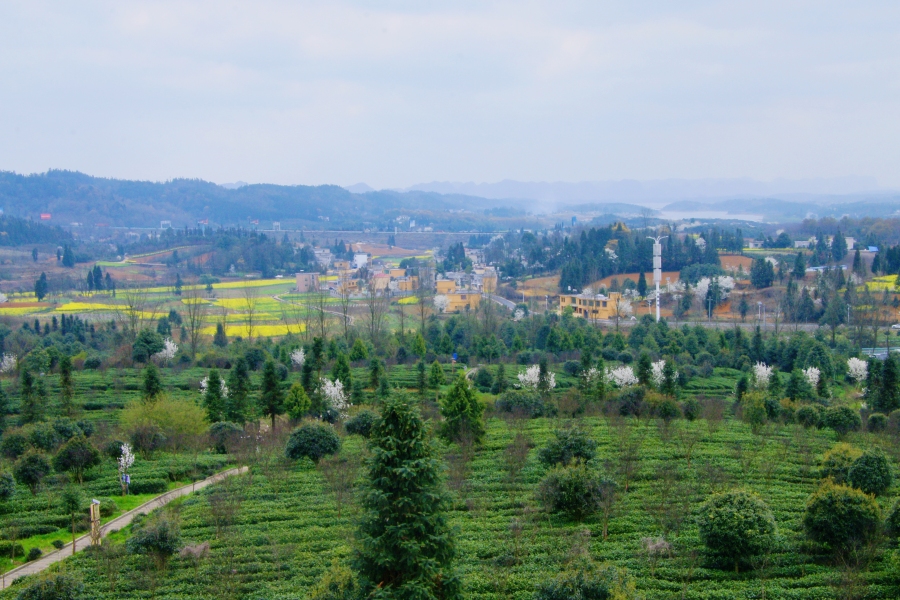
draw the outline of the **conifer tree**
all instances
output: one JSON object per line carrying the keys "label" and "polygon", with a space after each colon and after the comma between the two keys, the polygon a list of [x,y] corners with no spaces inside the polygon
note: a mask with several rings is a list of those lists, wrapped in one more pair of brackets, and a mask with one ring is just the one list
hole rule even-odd
{"label": "conifer tree", "polygon": [[340,380],[346,390],[352,389],[352,377],[349,359],[346,353],[340,352],[337,357],[331,373],[334,380]]}
{"label": "conifer tree", "polygon": [[424,397],[427,387],[427,371],[424,360],[419,360],[417,364],[417,386],[420,396]]}
{"label": "conifer tree", "polygon": [[900,406],[900,365],[898,365],[898,361],[893,354],[889,354],[889,356],[883,361],[881,371],[880,385],[877,397],[875,399],[875,410],[884,414],[888,414]]}
{"label": "conifer tree", "polygon": [[211,423],[219,422],[224,420],[225,406],[225,397],[222,392],[222,380],[217,369],[213,368],[207,377],[206,390],[203,396],[203,405],[207,413],[207,420]]}
{"label": "conifer tree", "polygon": [[498,365],[491,392],[493,394],[502,394],[508,389],[508,383],[506,379],[505,367],[502,362]]}
{"label": "conifer tree", "polygon": [[444,419],[440,433],[443,438],[449,441],[458,441],[468,435],[476,444],[483,438],[485,431],[482,419],[483,417],[484,407],[478,399],[463,371],[461,371],[454,384],[443,401],[441,408],[441,413]]}
{"label": "conifer tree", "polygon": [[23,369],[20,379],[20,398],[21,405],[20,409],[21,421],[24,423],[31,423],[39,421],[43,419],[43,408],[40,403],[35,387],[35,382],[34,377],[30,371]]}
{"label": "conifer tree", "polygon": [[642,352],[638,359],[636,372],[636,376],[640,384],[646,386],[650,384],[652,377],[652,364],[650,356],[646,352]]}
{"label": "conifer tree", "polygon": [[370,386],[373,390],[378,389],[380,382],[384,375],[384,367],[382,361],[377,358],[373,358],[370,362]]}
{"label": "conifer tree", "polygon": [[373,427],[370,437],[371,458],[367,462],[366,486],[362,498],[363,515],[358,531],[359,547],[352,562],[364,597],[412,600],[455,600],[461,598],[460,581],[451,567],[456,553],[450,529],[444,516],[446,501],[440,481],[440,467],[424,421],[416,408],[403,395],[385,399],[380,418]]}
{"label": "conifer tree", "polygon": [[444,385],[446,383],[446,379],[443,368],[439,362],[435,360],[430,367],[429,376],[429,386],[433,389],[437,389],[440,385]]}
{"label": "conifer tree", "polygon": [[149,402],[155,400],[162,392],[162,384],[159,370],[152,362],[145,367],[142,388],[142,397],[145,402]]}
{"label": "conifer tree", "polygon": [[270,417],[274,431],[276,417],[284,411],[284,395],[280,385],[273,361],[267,360],[263,369],[261,390],[259,398],[259,411],[261,415]]}
{"label": "conifer tree", "polygon": [[242,356],[236,362],[230,372],[227,380],[228,394],[224,402],[225,410],[224,419],[236,423],[243,424],[250,418],[249,397],[251,387],[250,382],[249,369],[246,361]]}
{"label": "conifer tree", "polygon": [[6,429],[6,418],[9,411],[9,400],[8,396],[0,385],[0,434]]}
{"label": "conifer tree", "polygon": [[72,376],[72,364],[71,359],[67,354],[63,354],[59,360],[60,392],[60,401],[63,414],[71,417],[73,410],[74,388]]}

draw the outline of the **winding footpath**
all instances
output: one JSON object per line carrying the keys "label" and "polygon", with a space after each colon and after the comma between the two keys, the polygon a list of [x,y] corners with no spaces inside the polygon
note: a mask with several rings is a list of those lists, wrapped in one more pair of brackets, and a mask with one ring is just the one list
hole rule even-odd
{"label": "winding footpath", "polygon": [[[203,480],[166,492],[115,518],[101,527],[101,537],[113,531],[118,531],[130,524],[136,515],[148,513],[163,506],[173,500],[218,482],[230,476],[242,474],[247,471],[248,467],[237,467],[213,475]],[[0,583],[0,589],[5,589],[15,580],[21,577],[38,573],[52,565],[72,555],[72,544],[69,543],[61,549],[51,552],[34,561],[29,562],[10,570],[3,574]],[[90,532],[77,538],[75,542],[77,553],[90,546]]]}

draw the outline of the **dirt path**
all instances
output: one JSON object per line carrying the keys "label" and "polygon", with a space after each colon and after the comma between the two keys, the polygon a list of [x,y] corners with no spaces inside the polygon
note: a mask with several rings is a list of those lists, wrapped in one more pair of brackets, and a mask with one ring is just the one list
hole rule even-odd
{"label": "dirt path", "polygon": [[[241,474],[247,471],[247,467],[238,467],[215,474],[206,479],[166,492],[127,512],[110,521],[101,527],[101,537],[112,531],[118,531],[130,524],[135,516],[139,514],[146,514],[164,505],[173,500],[220,481],[229,476]],[[7,571],[0,582],[0,589],[5,589],[15,580],[24,576],[39,573],[53,564],[62,560],[72,555],[72,544],[70,543],[61,549],[47,554],[36,560]],[[77,553],[90,546],[90,533],[77,537],[75,542]]]}

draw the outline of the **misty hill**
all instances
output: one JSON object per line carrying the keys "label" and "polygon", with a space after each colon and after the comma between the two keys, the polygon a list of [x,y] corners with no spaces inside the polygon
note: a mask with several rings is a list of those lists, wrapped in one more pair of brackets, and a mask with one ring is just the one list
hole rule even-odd
{"label": "misty hill", "polygon": [[9,215],[37,219],[40,213],[51,213],[53,222],[67,225],[76,222],[89,226],[102,223],[116,226],[157,227],[162,220],[171,221],[174,227],[193,226],[198,220],[209,219],[209,225],[244,225],[250,220],[279,221],[288,226],[314,226],[320,229],[325,221],[340,228],[356,228],[382,224],[404,211],[480,210],[504,204],[497,201],[458,194],[442,194],[419,191],[406,192],[384,191],[356,194],[336,185],[308,186],[285,186],[265,184],[220,186],[213,183],[194,179],[178,179],[162,183],[99,178],[76,172],[52,170],[42,174],[24,175],[0,171],[0,207]]}

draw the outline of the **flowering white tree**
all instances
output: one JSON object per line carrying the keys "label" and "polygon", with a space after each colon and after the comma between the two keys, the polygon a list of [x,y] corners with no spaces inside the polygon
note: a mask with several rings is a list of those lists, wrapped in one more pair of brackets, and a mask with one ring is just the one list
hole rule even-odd
{"label": "flowering white tree", "polygon": [[815,367],[810,367],[803,370],[804,375],[812,387],[816,388],[820,378],[820,370]]}
{"label": "flowering white tree", "polygon": [[655,387],[659,388],[663,385],[664,381],[664,370],[666,362],[665,360],[660,360],[655,362],[651,366],[651,378],[653,383]]}
{"label": "flowering white tree", "polygon": [[765,363],[757,362],[752,369],[752,385],[757,389],[763,390],[767,388],[773,372],[773,368],[766,365]]}
{"label": "flowering white tree", "polygon": [[123,494],[125,493],[126,489],[125,477],[135,461],[135,457],[132,451],[131,446],[127,443],[123,443],[121,447],[121,454],[117,460],[117,464],[119,475],[120,485],[122,486]]}
{"label": "flowering white tree", "polygon": [[348,404],[347,398],[344,389],[343,383],[338,379],[333,382],[328,379],[323,377],[320,381],[322,393],[328,401],[331,407],[339,413],[342,419],[347,416]]}
{"label": "flowering white tree", "polygon": [[[735,286],[735,281],[733,277],[727,276],[721,276],[716,278],[718,282],[720,293],[720,300],[726,300]],[[712,282],[710,278],[706,277],[700,279],[693,289],[694,296],[701,302],[705,302],[708,291]]]}
{"label": "flowering white tree", "polygon": [[[201,395],[205,395],[207,391],[208,387],[208,376],[200,380],[200,391]],[[229,392],[228,388],[224,379],[220,378],[220,388],[221,394],[223,398],[227,397]]]}
{"label": "flowering white tree", "polygon": [[0,293],[0,303],[5,303],[9,300],[8,299],[7,295]]}
{"label": "flowering white tree", "polygon": [[154,358],[161,362],[167,362],[175,357],[178,347],[172,339],[167,337],[164,341],[164,346],[161,351],[153,355]]}
{"label": "flowering white tree", "polygon": [[437,310],[442,313],[446,310],[449,305],[449,300],[447,296],[442,294],[440,295],[436,295],[433,300],[434,305]]}
{"label": "flowering white tree", "polygon": [[867,362],[858,358],[849,358],[847,362],[848,366],[848,373],[851,379],[858,385],[866,381],[868,373],[867,370]]}
{"label": "flowering white tree", "polygon": [[514,312],[513,316],[513,320],[517,322],[522,320],[524,317],[524,310],[522,309],[516,309]]}
{"label": "flowering white tree", "polygon": [[614,383],[617,387],[621,388],[637,384],[638,380],[631,366],[622,366],[614,369],[611,368],[607,370],[607,378]]}
{"label": "flowering white tree", "polygon": [[17,356],[13,354],[4,353],[0,362],[0,373],[9,373],[15,371],[17,364]]}
{"label": "flowering white tree", "polygon": [[[539,389],[541,383],[540,378],[540,369],[539,365],[533,365],[525,371],[518,373],[517,377],[519,381],[518,386],[523,389],[533,390],[535,391]],[[555,374],[549,371],[546,384],[549,391],[556,387]]]}
{"label": "flowering white tree", "polygon": [[291,362],[293,366],[298,368],[302,367],[305,362],[305,354],[303,348],[298,348],[291,352],[290,356]]}

